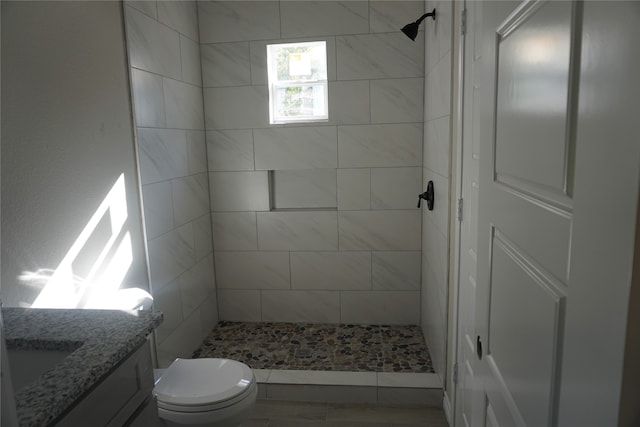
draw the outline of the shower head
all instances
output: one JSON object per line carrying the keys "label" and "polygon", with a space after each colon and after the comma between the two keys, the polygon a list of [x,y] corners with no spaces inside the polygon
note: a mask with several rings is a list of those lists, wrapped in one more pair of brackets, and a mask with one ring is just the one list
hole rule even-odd
{"label": "shower head", "polygon": [[401,30],[404,34],[412,40],[415,41],[419,28],[419,26],[425,18],[430,17],[435,21],[436,13],[435,7],[432,11],[423,15],[416,21],[411,23],[404,26]]}

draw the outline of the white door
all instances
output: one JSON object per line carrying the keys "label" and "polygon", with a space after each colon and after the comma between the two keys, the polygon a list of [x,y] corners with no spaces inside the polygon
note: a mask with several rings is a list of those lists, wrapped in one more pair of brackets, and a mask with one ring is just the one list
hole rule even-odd
{"label": "white door", "polygon": [[556,418],[563,324],[568,288],[573,212],[573,181],[575,146],[575,97],[578,84],[579,60],[575,46],[580,15],[575,3],[565,1],[541,2],[499,2],[483,2],[482,69],[480,119],[480,190],[478,236],[478,284],[475,310],[477,335],[474,339],[476,355],[475,371],[479,387],[473,403],[473,426],[552,426]]}
{"label": "white door", "polygon": [[480,117],[480,190],[478,232],[478,268],[475,311],[476,333],[475,386],[472,426],[593,426],[638,425],[629,418],[637,411],[637,395],[622,387],[626,372],[637,370],[638,360],[624,360],[627,334],[636,325],[628,325],[632,280],[640,179],[640,91],[637,79],[640,74],[640,56],[638,52],[640,4],[633,2],[491,2],[483,3],[482,66]]}
{"label": "white door", "polygon": [[481,59],[480,46],[481,15],[482,9],[477,1],[465,2],[466,14],[466,28],[464,36],[463,115],[462,138],[462,171],[460,179],[461,185],[462,213],[459,249],[457,352],[457,380],[455,398],[454,422],[456,426],[471,427],[471,411],[474,386],[474,376],[475,342],[476,338],[475,315],[477,247],[478,204],[479,182],[479,115],[480,63]]}
{"label": "white door", "polygon": [[[470,340],[472,320],[463,316],[475,310],[475,359],[467,370],[459,366],[460,381],[456,405],[456,426],[592,426],[637,425],[637,387],[624,386],[630,377],[637,383],[639,360],[623,360],[634,325],[627,323],[635,300],[630,303],[634,256],[640,242],[635,240],[640,188],[640,84],[640,56],[636,47],[640,36],[640,4],[633,2],[497,2],[474,5],[482,8],[481,55],[467,56],[466,66],[483,68],[479,83],[467,72],[465,88],[465,137],[474,139],[476,122],[480,129],[477,264],[477,286],[465,286],[465,268],[473,274],[473,257],[467,257],[468,268],[462,255],[473,243],[471,239],[461,245],[459,360],[469,360]],[[465,221],[473,216],[472,192],[465,190]],[[465,163],[465,185],[473,181],[473,159],[470,173]],[[468,19],[479,21],[477,12]]]}
{"label": "white door", "polygon": [[565,320],[558,427],[640,426],[640,357],[633,352],[640,342],[638,315],[640,311],[640,270],[633,268],[640,266],[640,230],[637,226],[640,180],[640,38],[640,1],[584,1],[583,6],[580,87],[576,128],[577,137],[574,182],[574,213],[568,302]]}

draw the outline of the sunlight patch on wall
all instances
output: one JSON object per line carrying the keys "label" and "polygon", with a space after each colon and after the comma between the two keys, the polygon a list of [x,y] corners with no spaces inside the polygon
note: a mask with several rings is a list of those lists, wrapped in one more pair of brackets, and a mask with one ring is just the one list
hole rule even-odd
{"label": "sunlight patch on wall", "polygon": [[130,232],[125,228],[128,217],[124,174],[121,174],[63,259],[55,270],[45,268],[32,272],[24,272],[18,279],[31,286],[43,288],[31,306],[35,308],[113,308],[104,306],[106,301],[111,301],[122,284],[133,261],[133,252]]}

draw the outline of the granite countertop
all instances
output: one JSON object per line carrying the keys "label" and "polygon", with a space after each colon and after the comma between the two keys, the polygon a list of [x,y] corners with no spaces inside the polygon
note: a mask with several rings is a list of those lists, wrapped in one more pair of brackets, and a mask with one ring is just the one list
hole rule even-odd
{"label": "granite countertop", "polygon": [[2,313],[4,322],[6,343],[9,349],[74,351],[53,369],[43,374],[35,381],[16,393],[16,404],[20,426],[45,426],[53,422],[125,358],[144,343],[147,336],[163,321],[163,314],[158,311],[75,310],[59,309],[2,308]]}

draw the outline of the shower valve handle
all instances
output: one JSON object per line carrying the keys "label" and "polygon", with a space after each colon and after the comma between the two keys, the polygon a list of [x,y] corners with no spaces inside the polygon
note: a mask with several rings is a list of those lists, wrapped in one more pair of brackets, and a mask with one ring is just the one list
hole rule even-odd
{"label": "shower valve handle", "polygon": [[427,185],[427,189],[425,192],[418,195],[418,202],[417,207],[420,208],[421,206],[421,200],[426,200],[428,210],[433,210],[434,206],[434,186],[433,181],[429,181]]}

